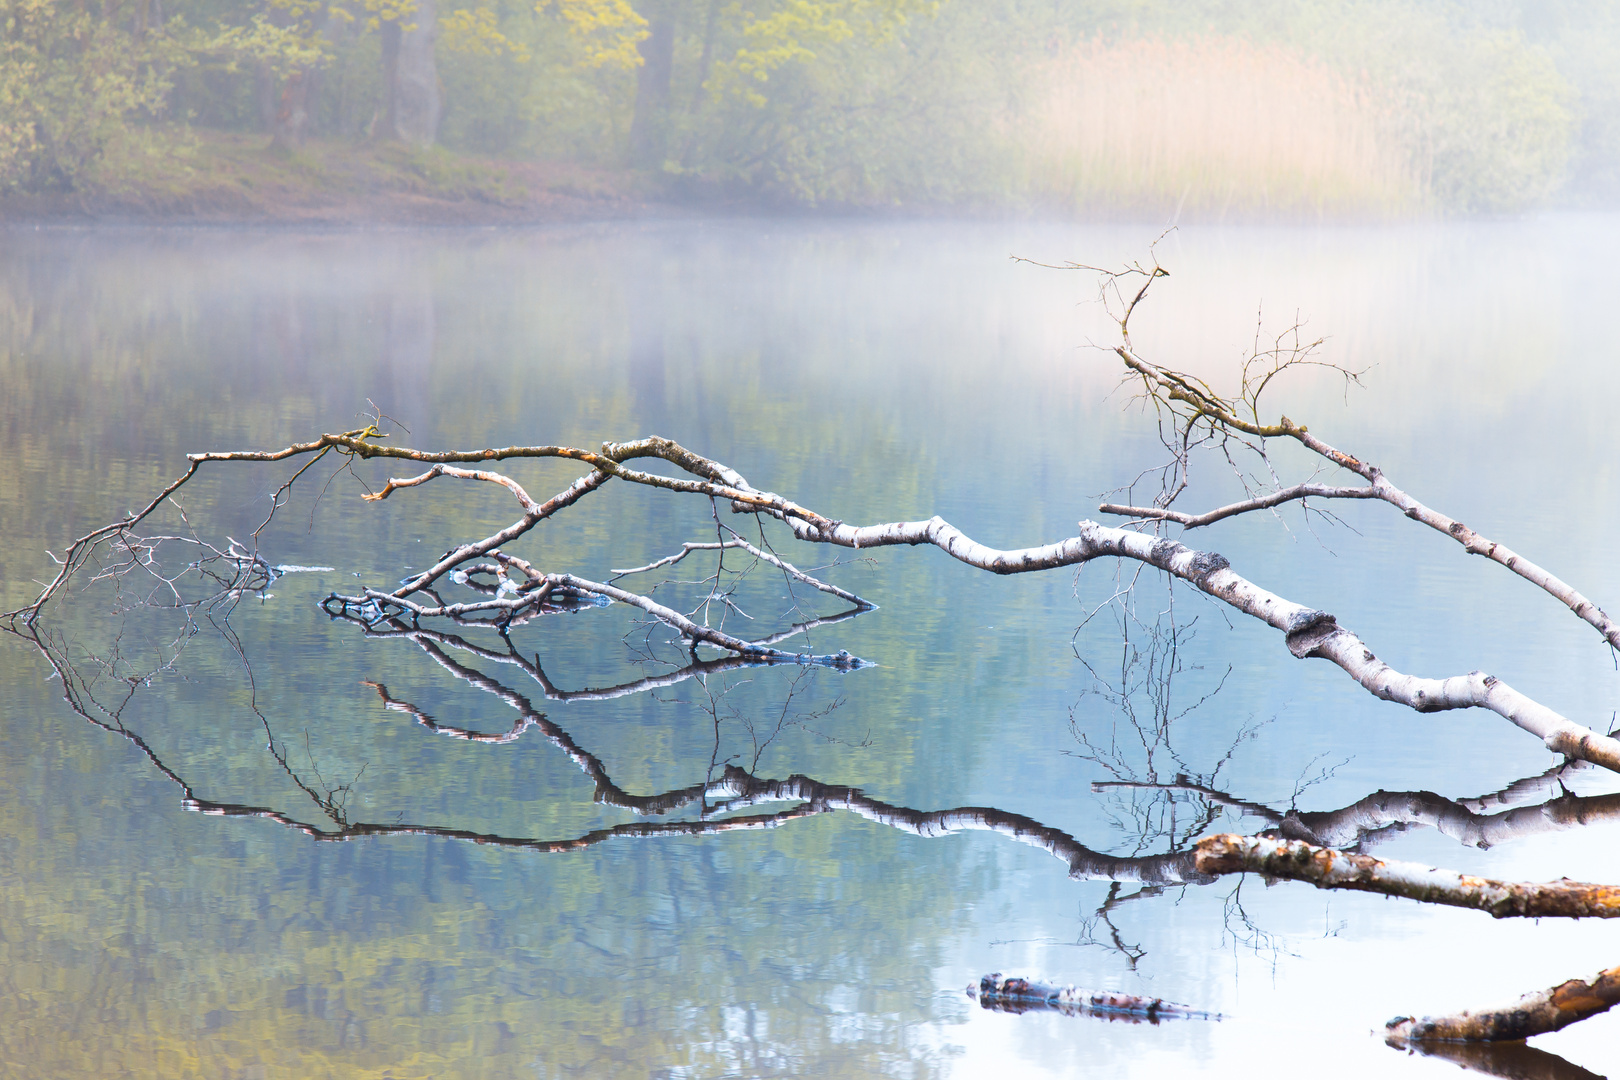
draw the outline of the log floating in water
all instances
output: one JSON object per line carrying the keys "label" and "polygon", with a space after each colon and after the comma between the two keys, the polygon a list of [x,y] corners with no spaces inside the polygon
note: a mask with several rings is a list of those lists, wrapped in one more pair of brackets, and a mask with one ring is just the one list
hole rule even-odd
{"label": "log floating in water", "polygon": [[998,972],[982,977],[977,987],[970,985],[966,991],[986,1009],[1011,1012],[1022,1012],[1040,1009],[1062,1012],[1069,1015],[1089,1015],[1114,1019],[1144,1020],[1155,1023],[1164,1018],[1220,1020],[1221,1015],[1153,998],[1110,991],[1100,991],[1071,986],[1060,986],[1018,977],[1007,977]]}

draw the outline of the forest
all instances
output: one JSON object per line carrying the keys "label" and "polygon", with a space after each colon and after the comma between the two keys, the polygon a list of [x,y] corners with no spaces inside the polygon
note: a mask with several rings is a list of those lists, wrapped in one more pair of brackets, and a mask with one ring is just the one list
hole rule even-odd
{"label": "forest", "polygon": [[542,188],[685,203],[750,207],[1032,213],[1143,219],[1383,219],[1421,215],[1496,215],[1542,206],[1602,206],[1620,191],[1620,5],[1609,0],[1526,3],[1462,0],[757,0],[0,0],[0,209],[31,197],[132,195],[150,202],[229,201],[275,183],[393,187],[494,204],[519,202]]}

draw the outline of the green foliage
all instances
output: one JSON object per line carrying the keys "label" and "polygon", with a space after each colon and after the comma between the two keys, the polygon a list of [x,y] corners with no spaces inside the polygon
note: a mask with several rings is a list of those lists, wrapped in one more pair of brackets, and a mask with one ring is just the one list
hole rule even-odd
{"label": "green foliage", "polygon": [[[439,139],[451,149],[619,168],[633,162],[675,193],[721,192],[796,204],[1045,206],[1133,213],[1333,212],[1505,212],[1563,197],[1591,201],[1620,195],[1620,6],[1608,0],[1577,0],[1522,9],[1437,0],[1000,0],[447,0],[438,11],[436,58],[445,107]],[[162,140],[148,129],[160,118],[243,132],[264,129],[287,77],[306,77],[312,134],[367,139],[384,107],[379,27],[416,25],[414,0],[178,0],[162,26],[153,0],[74,8],[61,0],[0,0],[0,186],[32,190],[115,185],[146,169]],[[1210,70],[1166,81],[1132,60],[1180,49],[1202,58]],[[1227,97],[1231,137],[1216,138],[1198,113],[1216,108],[1196,83],[1212,78]],[[1085,66],[1100,59],[1125,71],[1107,90],[1085,83]],[[1246,101],[1279,102],[1283,113],[1249,114]],[[1154,141],[1176,147],[1175,162],[1143,149]],[[1155,93],[1187,100],[1141,108]]]}
{"label": "green foliage", "polygon": [[1364,71],[1367,84],[1383,106],[1390,140],[1403,148],[1422,177],[1429,200],[1444,211],[1493,212],[1517,209],[1544,199],[1564,178],[1576,131],[1575,92],[1548,50],[1515,26],[1479,17],[1463,8],[1371,0],[1351,6],[1348,20],[1329,19],[1320,10],[1281,29],[1280,33],[1346,70]]}
{"label": "green foliage", "polygon": [[174,71],[186,54],[172,31],[150,24],[147,0],[109,4],[99,12],[57,0],[0,0],[0,190],[16,186],[73,190],[132,121],[160,111]]}
{"label": "green foliage", "polygon": [[1424,99],[1435,125],[1425,134],[1433,197],[1443,206],[1466,212],[1514,210],[1545,197],[1563,177],[1574,123],[1571,89],[1544,51],[1527,47],[1517,35],[1503,32],[1476,37],[1464,43],[1449,68],[1456,78],[1432,85]]}

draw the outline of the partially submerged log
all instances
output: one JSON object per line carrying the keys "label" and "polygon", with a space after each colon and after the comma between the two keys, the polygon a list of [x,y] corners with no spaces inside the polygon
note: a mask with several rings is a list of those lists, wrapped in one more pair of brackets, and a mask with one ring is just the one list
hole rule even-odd
{"label": "partially submerged log", "polygon": [[967,994],[987,1010],[1020,1013],[1035,1010],[1045,1010],[1077,1015],[1158,1023],[1161,1019],[1185,1019],[1222,1020],[1221,1014],[1197,1009],[1152,997],[1058,985],[1014,976],[1004,976],[998,972],[983,976],[977,985],[969,985]]}
{"label": "partially submerged log", "polygon": [[1467,1010],[1451,1015],[1421,1018],[1397,1017],[1386,1024],[1386,1037],[1394,1044],[1430,1042],[1515,1041],[1554,1032],[1579,1021],[1606,1012],[1620,1001],[1620,965],[1599,972],[1589,981],[1573,979],[1544,990],[1531,993],[1497,1007]]}

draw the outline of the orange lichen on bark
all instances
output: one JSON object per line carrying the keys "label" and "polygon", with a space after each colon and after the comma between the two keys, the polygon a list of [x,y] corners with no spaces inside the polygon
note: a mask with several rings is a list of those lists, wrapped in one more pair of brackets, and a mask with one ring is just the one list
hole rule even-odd
{"label": "orange lichen on bark", "polygon": [[1424,1018],[1398,1017],[1386,1024],[1386,1039],[1393,1045],[1431,1041],[1511,1041],[1554,1032],[1576,1022],[1607,1011],[1620,1001],[1620,966],[1601,971],[1589,982],[1573,979],[1546,990],[1529,994],[1499,1007],[1464,1011],[1452,1015]]}
{"label": "orange lichen on bark", "polygon": [[1223,833],[1199,841],[1194,859],[1199,872],[1214,874],[1252,872],[1275,878],[1305,881],[1322,888],[1352,889],[1486,911],[1495,917],[1533,917],[1604,918],[1620,916],[1620,886],[1577,882],[1566,879],[1543,883],[1505,882],[1394,860],[1382,860],[1298,841]]}

